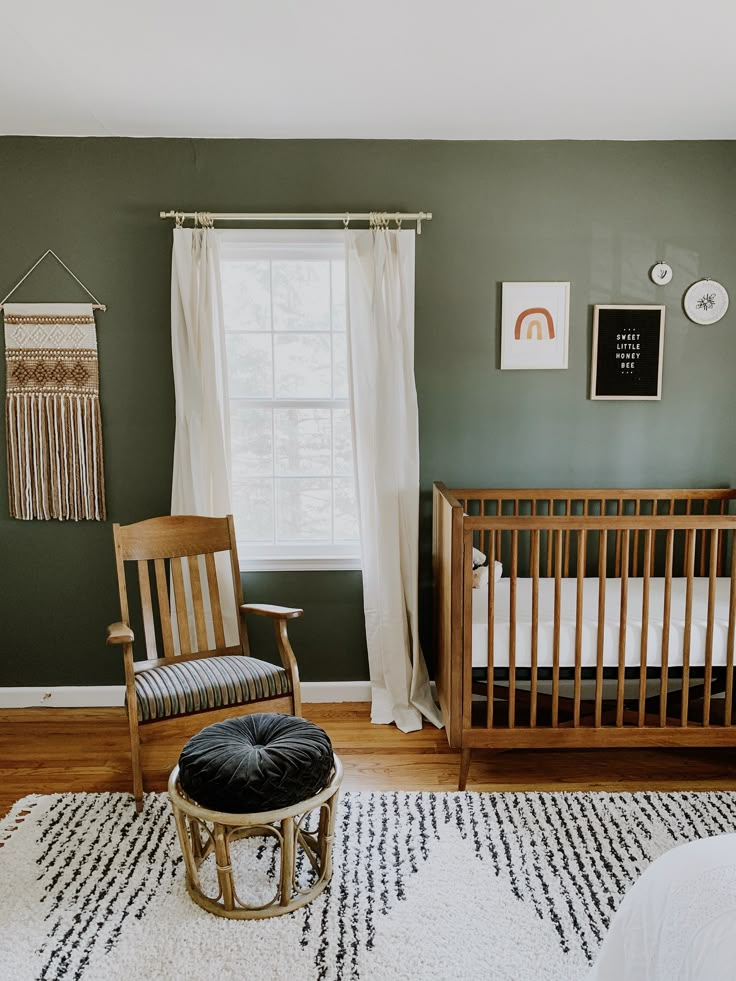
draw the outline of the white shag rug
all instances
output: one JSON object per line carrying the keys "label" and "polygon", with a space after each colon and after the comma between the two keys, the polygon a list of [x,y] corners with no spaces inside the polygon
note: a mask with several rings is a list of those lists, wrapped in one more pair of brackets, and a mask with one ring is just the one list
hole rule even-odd
{"label": "white shag rug", "polygon": [[[612,916],[628,887],[653,858],[682,841],[736,831],[736,793],[545,794],[479,793],[346,793],[341,798],[336,830],[333,880],[327,891],[303,911],[263,921],[231,921],[208,914],[189,900],[168,797],[151,793],[139,818],[126,794],[69,794],[26,797],[0,823],[0,975],[4,981],[134,981],[138,979],[276,981],[298,978],[308,981],[576,981],[584,979]],[[234,861],[261,890],[273,872],[271,847],[252,840],[234,846]]]}

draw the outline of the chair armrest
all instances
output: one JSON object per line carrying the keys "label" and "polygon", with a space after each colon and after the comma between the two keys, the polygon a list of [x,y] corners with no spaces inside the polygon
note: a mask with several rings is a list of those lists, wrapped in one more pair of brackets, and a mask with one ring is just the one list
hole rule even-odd
{"label": "chair armrest", "polygon": [[301,617],[303,614],[303,609],[285,607],[267,604],[244,604],[240,606],[240,615],[253,614],[268,617],[274,619],[289,619]]}
{"label": "chair armrest", "polygon": [[117,622],[107,626],[107,632],[106,643],[109,645],[132,644],[134,640],[134,635],[131,629],[125,623]]}

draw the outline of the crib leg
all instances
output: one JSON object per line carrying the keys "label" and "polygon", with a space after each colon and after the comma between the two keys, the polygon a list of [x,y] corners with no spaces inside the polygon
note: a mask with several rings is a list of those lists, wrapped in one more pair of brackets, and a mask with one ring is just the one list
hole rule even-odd
{"label": "crib leg", "polygon": [[464,791],[466,787],[469,769],[471,760],[472,750],[468,748],[462,750],[458,787],[458,791]]}

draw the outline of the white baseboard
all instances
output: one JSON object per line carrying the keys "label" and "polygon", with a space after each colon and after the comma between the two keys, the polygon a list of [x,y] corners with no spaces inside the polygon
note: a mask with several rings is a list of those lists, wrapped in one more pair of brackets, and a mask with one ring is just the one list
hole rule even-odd
{"label": "white baseboard", "polygon": [[302,702],[307,703],[356,702],[371,702],[371,683],[367,681],[319,682],[301,682],[301,688]]}
{"label": "white baseboard", "polygon": [[[123,706],[125,686],[119,685],[106,686],[59,686],[37,687],[0,687],[0,709],[36,707],[62,708]],[[328,702],[370,702],[370,681],[345,681],[341,682],[301,682],[302,699],[303,703]]]}

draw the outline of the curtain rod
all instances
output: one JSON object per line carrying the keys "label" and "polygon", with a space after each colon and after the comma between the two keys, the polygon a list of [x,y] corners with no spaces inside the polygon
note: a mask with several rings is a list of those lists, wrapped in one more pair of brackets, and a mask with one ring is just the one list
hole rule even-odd
{"label": "curtain rod", "polygon": [[433,216],[431,212],[404,213],[400,212],[381,212],[359,213],[346,212],[334,213],[224,213],[161,211],[159,215],[160,219],[175,219],[179,228],[185,219],[193,219],[196,225],[210,226],[216,221],[276,222],[285,221],[297,222],[306,221],[341,221],[347,227],[351,221],[368,221],[373,226],[386,226],[392,221],[399,224],[404,221],[415,221],[417,225],[417,234],[421,234],[422,221],[431,221]]}

